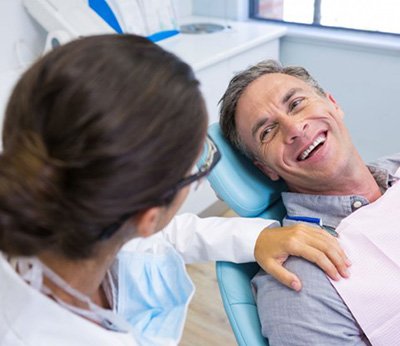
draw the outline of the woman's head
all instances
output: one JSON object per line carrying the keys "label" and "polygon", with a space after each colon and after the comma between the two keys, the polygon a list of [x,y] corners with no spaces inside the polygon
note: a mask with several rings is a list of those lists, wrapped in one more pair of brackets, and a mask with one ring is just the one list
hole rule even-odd
{"label": "woman's head", "polygon": [[201,149],[207,125],[206,111],[198,83],[189,66],[156,45],[141,37],[130,35],[106,35],[81,39],[60,47],[41,59],[24,74],[14,89],[7,108],[3,134],[3,152],[0,158],[0,250],[17,255],[34,255],[43,250],[60,251],[65,257],[80,258],[88,256],[104,230],[128,215],[133,215],[152,207],[171,204],[177,193],[173,188],[189,171]]}

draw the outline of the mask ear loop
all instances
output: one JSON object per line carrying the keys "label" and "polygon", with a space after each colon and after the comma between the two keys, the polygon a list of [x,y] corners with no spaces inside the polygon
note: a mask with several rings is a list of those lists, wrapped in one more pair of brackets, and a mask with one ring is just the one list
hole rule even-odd
{"label": "mask ear loop", "polygon": [[89,297],[72,287],[57,274],[44,264],[41,261],[44,275],[62,290],[81,301],[82,303],[86,304],[89,310],[85,310],[71,305],[58,298],[51,290],[46,287],[45,288],[48,292],[45,293],[52,295],[50,296],[57,301],[57,303],[69,310],[81,316],[89,319],[99,324],[103,327],[110,330],[122,332],[130,332],[131,328],[129,324],[110,310],[105,309],[100,307],[94,303],[92,301]]}
{"label": "mask ear loop", "polygon": [[[127,322],[110,310],[104,309],[93,303],[91,299],[71,286],[57,274],[38,259],[33,257],[23,257],[19,258],[9,258],[8,261],[13,269],[18,273],[23,280],[33,288],[50,297],[61,306],[70,311],[94,322],[109,330],[120,332],[132,332],[132,328]],[[61,299],[49,288],[43,284],[43,278],[44,276],[65,292],[76,298],[87,306],[88,310],[82,309],[71,305],[65,302]]]}
{"label": "mask ear loop", "polygon": [[43,273],[41,263],[37,259],[30,257],[24,257],[22,258],[9,258],[8,261],[12,267],[20,276],[20,277],[32,287],[40,291],[43,286]]}

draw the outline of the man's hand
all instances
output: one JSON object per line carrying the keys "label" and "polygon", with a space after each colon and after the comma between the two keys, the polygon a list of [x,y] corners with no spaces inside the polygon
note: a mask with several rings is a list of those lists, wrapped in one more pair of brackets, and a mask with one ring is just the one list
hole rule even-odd
{"label": "man's hand", "polygon": [[332,280],[339,280],[340,276],[345,278],[349,277],[347,269],[351,264],[338,242],[337,239],[324,230],[302,224],[294,224],[296,225],[279,228],[267,228],[262,231],[257,239],[254,252],[256,260],[263,269],[283,284],[299,292],[302,286],[299,278],[294,274],[283,267],[283,264],[287,259],[291,255],[302,257],[318,265]]}

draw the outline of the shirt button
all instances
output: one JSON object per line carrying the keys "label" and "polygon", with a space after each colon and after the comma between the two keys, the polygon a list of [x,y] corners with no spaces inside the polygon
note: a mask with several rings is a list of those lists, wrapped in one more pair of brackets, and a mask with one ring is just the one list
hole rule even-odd
{"label": "shirt button", "polygon": [[353,207],[354,209],[358,209],[359,208],[363,205],[361,201],[358,200],[353,203]]}

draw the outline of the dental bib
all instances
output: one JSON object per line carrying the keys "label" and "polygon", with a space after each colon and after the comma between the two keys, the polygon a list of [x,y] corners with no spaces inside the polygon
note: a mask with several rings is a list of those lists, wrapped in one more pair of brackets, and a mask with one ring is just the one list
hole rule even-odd
{"label": "dental bib", "polygon": [[370,341],[375,346],[397,345],[400,339],[400,241],[400,181],[398,181],[381,197],[376,201],[358,210],[342,221],[336,230],[339,234],[339,241],[351,262],[350,273],[350,278],[331,282],[346,304]]}

